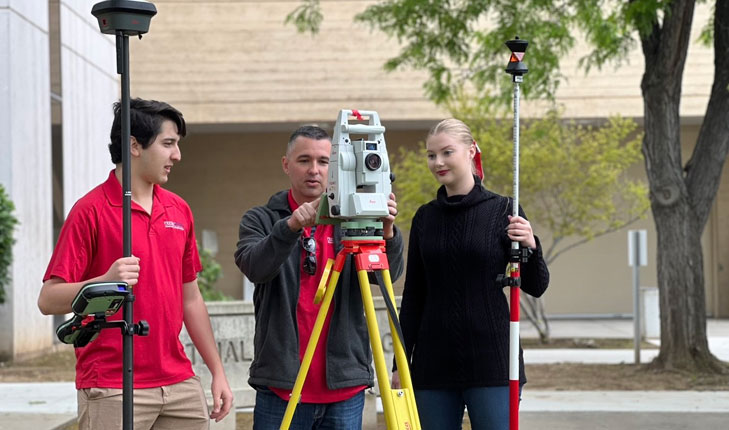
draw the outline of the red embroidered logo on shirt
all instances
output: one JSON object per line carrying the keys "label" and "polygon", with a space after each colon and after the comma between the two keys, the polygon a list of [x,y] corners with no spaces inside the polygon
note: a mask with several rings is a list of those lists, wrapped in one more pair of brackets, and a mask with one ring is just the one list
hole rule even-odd
{"label": "red embroidered logo on shirt", "polygon": [[177,229],[182,231],[186,230],[184,228],[180,223],[172,221],[164,221],[164,224],[166,228],[170,228]]}

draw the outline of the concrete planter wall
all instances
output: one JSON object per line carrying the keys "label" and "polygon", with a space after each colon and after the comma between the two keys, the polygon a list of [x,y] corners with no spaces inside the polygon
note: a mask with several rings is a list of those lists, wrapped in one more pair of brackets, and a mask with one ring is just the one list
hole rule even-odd
{"label": "concrete planter wall", "polygon": [[[235,397],[236,407],[253,406],[255,397],[255,393],[247,383],[249,367],[253,357],[254,315],[252,303],[239,301],[231,302],[206,302],[219,353],[223,362],[228,380]],[[208,397],[208,403],[211,404],[210,389],[211,375],[200,355],[192,343],[187,332],[183,326],[180,339],[191,362],[195,373],[200,376],[202,384]],[[222,430],[235,430],[235,414],[232,413],[220,423],[211,423],[211,429]]]}
{"label": "concrete planter wall", "polygon": [[[206,302],[220,355],[224,365],[229,382],[234,393],[237,407],[253,407],[255,402],[255,391],[247,384],[249,367],[253,358],[253,342],[255,322],[253,304],[249,302],[237,301],[229,302]],[[186,330],[183,328],[180,339],[193,365],[195,373],[201,377],[203,386],[208,394],[211,381],[211,376],[201,357],[193,345]],[[386,356],[389,371],[392,361],[392,338],[387,318],[385,305],[381,297],[375,297],[375,303],[380,334]]]}

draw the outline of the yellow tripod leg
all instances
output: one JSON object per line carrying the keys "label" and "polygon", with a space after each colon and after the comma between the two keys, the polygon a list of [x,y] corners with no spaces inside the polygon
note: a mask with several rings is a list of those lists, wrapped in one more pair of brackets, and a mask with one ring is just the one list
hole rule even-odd
{"label": "yellow tripod leg", "polygon": [[[412,389],[406,388],[392,390],[390,383],[378,326],[367,270],[358,270],[358,275],[373,356],[384,412],[387,430],[420,430]],[[385,278],[390,290],[392,290],[391,283],[388,272]],[[404,359],[404,351],[402,354]]]}
{"label": "yellow tripod leg", "polygon": [[[312,330],[311,336],[307,345],[302,361],[280,428],[282,430],[288,430],[292,421],[296,407],[300,401],[301,393],[322,330],[333,296],[340,274],[336,269],[331,272],[331,276],[319,311]],[[327,263],[327,268],[331,268],[333,260],[329,259]],[[327,279],[322,276],[322,280]]]}
{"label": "yellow tripod leg", "polygon": [[326,287],[327,281],[329,278],[331,269],[333,265],[334,261],[333,259],[328,259],[323,271],[314,299],[314,304],[319,305],[322,301],[324,297],[327,288]]}
{"label": "yellow tripod leg", "polygon": [[[393,320],[388,312],[388,319],[393,341],[393,349],[399,375],[401,388],[408,394],[404,396],[407,404],[407,419],[410,419],[414,425],[413,429],[420,429],[421,426],[414,396],[413,386],[406,354],[404,347],[403,339],[400,339]],[[389,270],[382,270],[385,287],[392,303],[395,304],[395,297]]]}
{"label": "yellow tripod leg", "polygon": [[381,395],[387,428],[389,430],[399,429],[393,413],[394,406],[391,392],[391,388],[385,362],[383,349],[375,312],[369,279],[366,270],[358,270],[358,275],[370,340],[378,383]]}

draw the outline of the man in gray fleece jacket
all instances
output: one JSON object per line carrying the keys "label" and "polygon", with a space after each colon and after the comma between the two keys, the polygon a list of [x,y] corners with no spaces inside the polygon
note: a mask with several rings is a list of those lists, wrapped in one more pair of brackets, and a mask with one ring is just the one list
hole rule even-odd
{"label": "man in gray fleece jacket", "polygon": [[[253,208],[244,214],[241,221],[235,259],[239,268],[255,285],[254,295],[255,319],[254,358],[250,368],[249,384],[257,390],[253,430],[274,430],[279,428],[319,307],[313,304],[313,298],[327,258],[333,258],[341,248],[341,231],[336,226],[315,224],[319,198],[326,189],[331,141],[324,129],[305,125],[291,135],[282,166],[291,183],[291,189],[275,193],[266,205]],[[302,397],[292,422],[291,429],[334,428],[345,430],[361,429],[364,389],[373,385],[370,345],[356,271],[349,260],[344,267],[302,393]],[[403,240],[393,221],[397,213],[395,195],[390,195],[390,216],[382,219],[387,252],[392,280],[398,279],[403,270]]]}

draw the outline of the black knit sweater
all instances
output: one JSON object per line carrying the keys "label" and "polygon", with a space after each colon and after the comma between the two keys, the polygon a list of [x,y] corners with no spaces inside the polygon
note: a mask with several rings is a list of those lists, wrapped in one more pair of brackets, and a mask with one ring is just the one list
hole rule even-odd
{"label": "black knit sweater", "polygon": [[[444,187],[440,187],[436,199],[419,208],[413,219],[410,235],[406,277],[400,316],[414,387],[418,389],[442,389],[508,385],[509,337],[509,308],[503,289],[495,283],[497,276],[505,272],[511,242],[506,233],[512,200],[485,190],[477,180],[474,188],[465,196],[448,198]],[[548,286],[549,273],[537,238],[538,248],[521,268],[522,291],[537,297],[541,296]],[[525,384],[523,353],[520,348],[520,381]]]}

